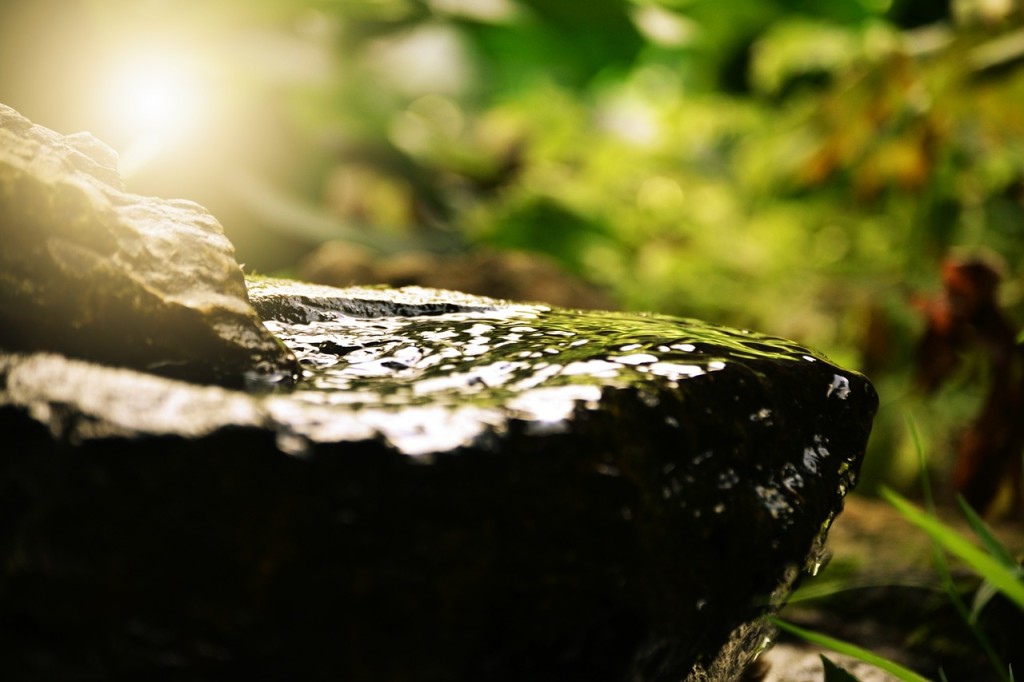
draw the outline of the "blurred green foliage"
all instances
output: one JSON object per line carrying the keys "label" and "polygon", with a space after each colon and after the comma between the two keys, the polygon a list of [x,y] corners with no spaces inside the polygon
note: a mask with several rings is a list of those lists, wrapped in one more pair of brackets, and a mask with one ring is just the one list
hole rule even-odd
{"label": "blurred green foliage", "polygon": [[[866,473],[869,487],[883,479],[905,485],[917,467],[902,425],[906,411],[914,411],[938,470],[947,470],[952,442],[979,401],[978,362],[948,392],[925,400],[910,386],[914,342],[924,324],[913,297],[936,292],[941,260],[958,251],[997,253],[1007,269],[1001,301],[1014,315],[1022,310],[1018,267],[1024,250],[1024,23],[1018,3],[843,1],[709,1],[439,0],[428,2],[322,2],[318,7],[339,22],[345,77],[328,102],[312,107],[339,139],[354,141],[338,163],[366,164],[376,174],[361,187],[362,196],[401,197],[411,208],[387,228],[415,232],[429,229],[454,234],[461,243],[543,251],[613,293],[623,307],[698,317],[792,337],[823,349],[839,362],[869,372],[884,399]],[[387,213],[360,206],[361,215]]]}
{"label": "blurred green foliage", "polygon": [[[207,204],[225,223],[243,261],[264,270],[288,266],[268,256],[293,259],[322,239],[343,238],[391,251],[402,248],[467,249],[483,245],[540,251],[607,290],[622,307],[695,317],[795,338],[872,377],[883,399],[866,471],[868,488],[884,480],[900,489],[913,478],[918,463],[904,430],[905,412],[912,411],[938,472],[947,471],[956,434],[977,409],[983,389],[984,362],[973,362],[942,394],[924,399],[911,386],[914,344],[925,324],[913,298],[938,292],[942,259],[961,251],[995,253],[1006,268],[1000,303],[1018,320],[1023,308],[1020,265],[1024,249],[1024,20],[1020,0],[418,0],[225,0],[218,3],[115,0],[18,0],[18,12],[45,5],[51,25],[73,15],[59,36],[66,53],[87,54],[76,41],[90,30],[109,44],[109,33],[92,29],[141,18],[156,27],[177,26],[186,43],[214,39],[214,54],[236,60],[216,81],[251,94],[216,134],[233,144],[220,161],[237,164],[252,156],[260,179],[212,164],[173,173],[193,185],[161,190],[136,180],[137,191],[185,195]],[[35,68],[33,82],[44,82],[43,59],[25,61],[37,45],[13,46],[31,31],[3,34],[4,62]],[[251,234],[235,227],[246,220],[290,234],[292,248],[256,248]],[[38,87],[23,114],[57,96],[61,90]],[[221,204],[229,194],[251,204],[242,219]],[[64,130],[58,116],[41,122]]]}

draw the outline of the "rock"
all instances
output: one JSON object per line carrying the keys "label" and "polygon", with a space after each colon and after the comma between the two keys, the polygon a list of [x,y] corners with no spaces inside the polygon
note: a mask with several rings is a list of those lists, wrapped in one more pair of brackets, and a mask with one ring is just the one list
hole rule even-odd
{"label": "rock", "polygon": [[43,353],[0,354],[0,429],[6,440],[0,460],[0,619],[5,679],[356,680],[371,682],[512,681],[665,682],[734,679],[769,633],[761,616],[779,606],[803,567],[817,560],[825,532],[855,481],[877,400],[866,379],[788,341],[661,316],[574,312],[419,289],[346,289],[265,280],[250,282],[250,298],[269,326],[302,360],[305,375],[294,388],[244,391],[192,384]]}
{"label": "rock", "polygon": [[198,381],[240,385],[248,375],[286,379],[298,369],[294,357],[261,324],[248,302],[244,278],[220,224],[207,211],[193,202],[164,200],[125,193],[116,168],[116,153],[84,132],[66,137],[30,122],[13,110],[0,104],[0,259],[0,347],[12,350],[50,350],[71,356]]}
{"label": "rock", "polygon": [[384,256],[375,255],[370,249],[350,242],[335,241],[322,244],[299,264],[299,278],[315,283],[337,286],[384,284],[400,287],[412,285],[440,289],[453,290],[502,299],[533,301],[563,307],[583,309],[608,309],[614,306],[611,299],[596,287],[562,270],[551,258],[539,253],[477,249],[467,253],[439,255],[421,251],[412,251]]}

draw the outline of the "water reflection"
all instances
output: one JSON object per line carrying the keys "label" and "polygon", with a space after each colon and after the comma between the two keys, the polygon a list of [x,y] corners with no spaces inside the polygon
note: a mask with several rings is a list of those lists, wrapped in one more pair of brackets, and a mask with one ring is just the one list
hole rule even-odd
{"label": "water reflection", "polygon": [[[319,404],[406,405],[462,405],[469,399],[479,406],[546,402],[520,395],[540,387],[566,389],[557,393],[564,398],[547,401],[562,408],[566,400],[593,400],[593,391],[572,390],[567,387],[662,385],[721,371],[746,359],[781,359],[796,362],[814,361],[806,349],[782,340],[668,317],[550,310],[542,307],[479,309],[422,316],[360,317],[337,312],[320,314],[310,321],[269,320],[265,324],[298,355],[305,372],[292,397]],[[841,394],[843,386],[837,385],[828,392]],[[536,415],[536,406],[524,411]]]}
{"label": "water reflection", "polygon": [[[789,341],[695,321],[654,315],[556,310],[530,305],[486,305],[487,299],[439,300],[437,291],[420,297],[369,290],[351,298],[326,299],[322,298],[286,301],[264,324],[298,355],[304,374],[290,392],[269,396],[266,405],[274,419],[291,425],[295,433],[286,440],[287,449],[301,455],[303,439],[331,441],[381,437],[406,454],[425,456],[471,444],[488,430],[506,428],[509,420],[518,420],[529,433],[557,433],[568,428],[574,411],[595,408],[605,390],[630,387],[651,408],[681,382],[710,380],[710,375],[750,364],[746,372],[760,373],[763,361],[804,364],[824,359]],[[778,515],[786,514],[787,495],[802,486],[799,476],[785,476],[764,493],[764,503]],[[811,474],[828,451],[818,443],[804,453],[804,469]],[[838,374],[827,389],[828,397],[845,399],[850,385]],[[772,426],[772,410],[764,407],[749,414],[751,422]],[[724,491],[736,483],[727,472],[717,482]],[[680,426],[674,416],[666,415],[663,422],[672,429]],[[669,485],[666,495],[678,495]]]}

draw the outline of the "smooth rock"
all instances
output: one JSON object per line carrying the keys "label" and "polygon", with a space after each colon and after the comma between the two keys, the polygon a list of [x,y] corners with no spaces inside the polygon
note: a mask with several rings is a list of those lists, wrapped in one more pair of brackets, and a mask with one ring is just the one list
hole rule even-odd
{"label": "smooth rock", "polygon": [[64,136],[33,124],[11,108],[0,105],[0,304],[0,348],[27,351],[49,350],[75,357],[202,382],[241,385],[249,375],[287,380],[298,369],[294,357],[260,323],[249,304],[243,274],[235,261],[233,248],[216,219],[200,206],[189,201],[160,199],[125,193],[116,168],[116,153],[86,133]]}
{"label": "smooth rock", "polygon": [[517,682],[733,680],[770,633],[761,616],[779,605],[804,567],[818,560],[825,532],[855,480],[878,399],[868,381],[789,341],[667,317],[566,311],[426,290],[346,289],[264,280],[250,282],[250,297],[267,324],[302,360],[305,375],[293,388],[243,391],[196,385],[41,353],[0,355],[0,429],[6,442],[0,460],[0,626],[6,680],[210,679]]}

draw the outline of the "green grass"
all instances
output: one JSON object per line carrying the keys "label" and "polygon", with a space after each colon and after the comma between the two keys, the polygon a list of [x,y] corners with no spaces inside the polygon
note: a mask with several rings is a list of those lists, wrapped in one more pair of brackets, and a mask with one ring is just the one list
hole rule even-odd
{"label": "green grass", "polygon": [[[984,580],[1024,611],[1024,583],[1021,579],[1020,570],[1008,552],[991,534],[972,509],[968,518],[977,534],[979,526],[985,549],[980,548],[964,536],[932,515],[920,509],[892,490],[883,487],[881,496],[895,507],[908,521],[926,533],[944,550],[962,561]],[[968,508],[966,504],[962,503],[963,507]]]}
{"label": "green grass", "polygon": [[[950,599],[988,657],[995,672],[1003,682],[1013,682],[1013,672],[1002,661],[977,623],[978,614],[996,593],[1000,593],[1024,611],[1024,571],[1005,546],[994,535],[978,514],[961,498],[960,505],[966,519],[981,546],[955,529],[938,519],[934,512],[921,509],[890,489],[883,488],[880,495],[910,523],[928,535],[933,541],[937,550],[936,565]],[[881,669],[906,682],[918,682],[929,679],[901,665],[853,644],[802,628],[777,618],[771,618],[771,622],[784,631],[838,653],[846,655]],[[976,592],[972,609],[967,609],[953,580],[945,554],[956,557],[984,581]]]}
{"label": "green grass", "polygon": [[[1013,668],[1005,664],[978,623],[979,614],[996,594],[1001,594],[1024,611],[1024,569],[1005,546],[995,536],[975,510],[960,497],[959,502],[961,510],[977,542],[940,520],[936,514],[915,424],[910,419],[908,425],[922,461],[925,509],[920,508],[890,489],[883,487],[879,494],[911,524],[929,536],[935,549],[935,565],[949,599],[988,658],[995,674],[1004,682],[1014,682]],[[917,682],[928,679],[905,667],[853,644],[801,628],[778,618],[771,618],[772,622],[782,630],[828,649],[882,669],[901,680]],[[976,591],[971,609],[967,608],[949,565],[948,556],[957,558],[983,581]],[[837,673],[836,666],[823,663],[827,680],[856,679],[846,673]],[[830,585],[824,593],[836,591],[836,586]],[[940,668],[939,679],[946,680]]]}
{"label": "green grass", "polygon": [[813,643],[841,654],[846,655],[874,666],[887,672],[905,682],[929,682],[929,679],[901,665],[853,644],[818,633],[801,628],[778,618],[770,618],[771,622],[782,630]]}

